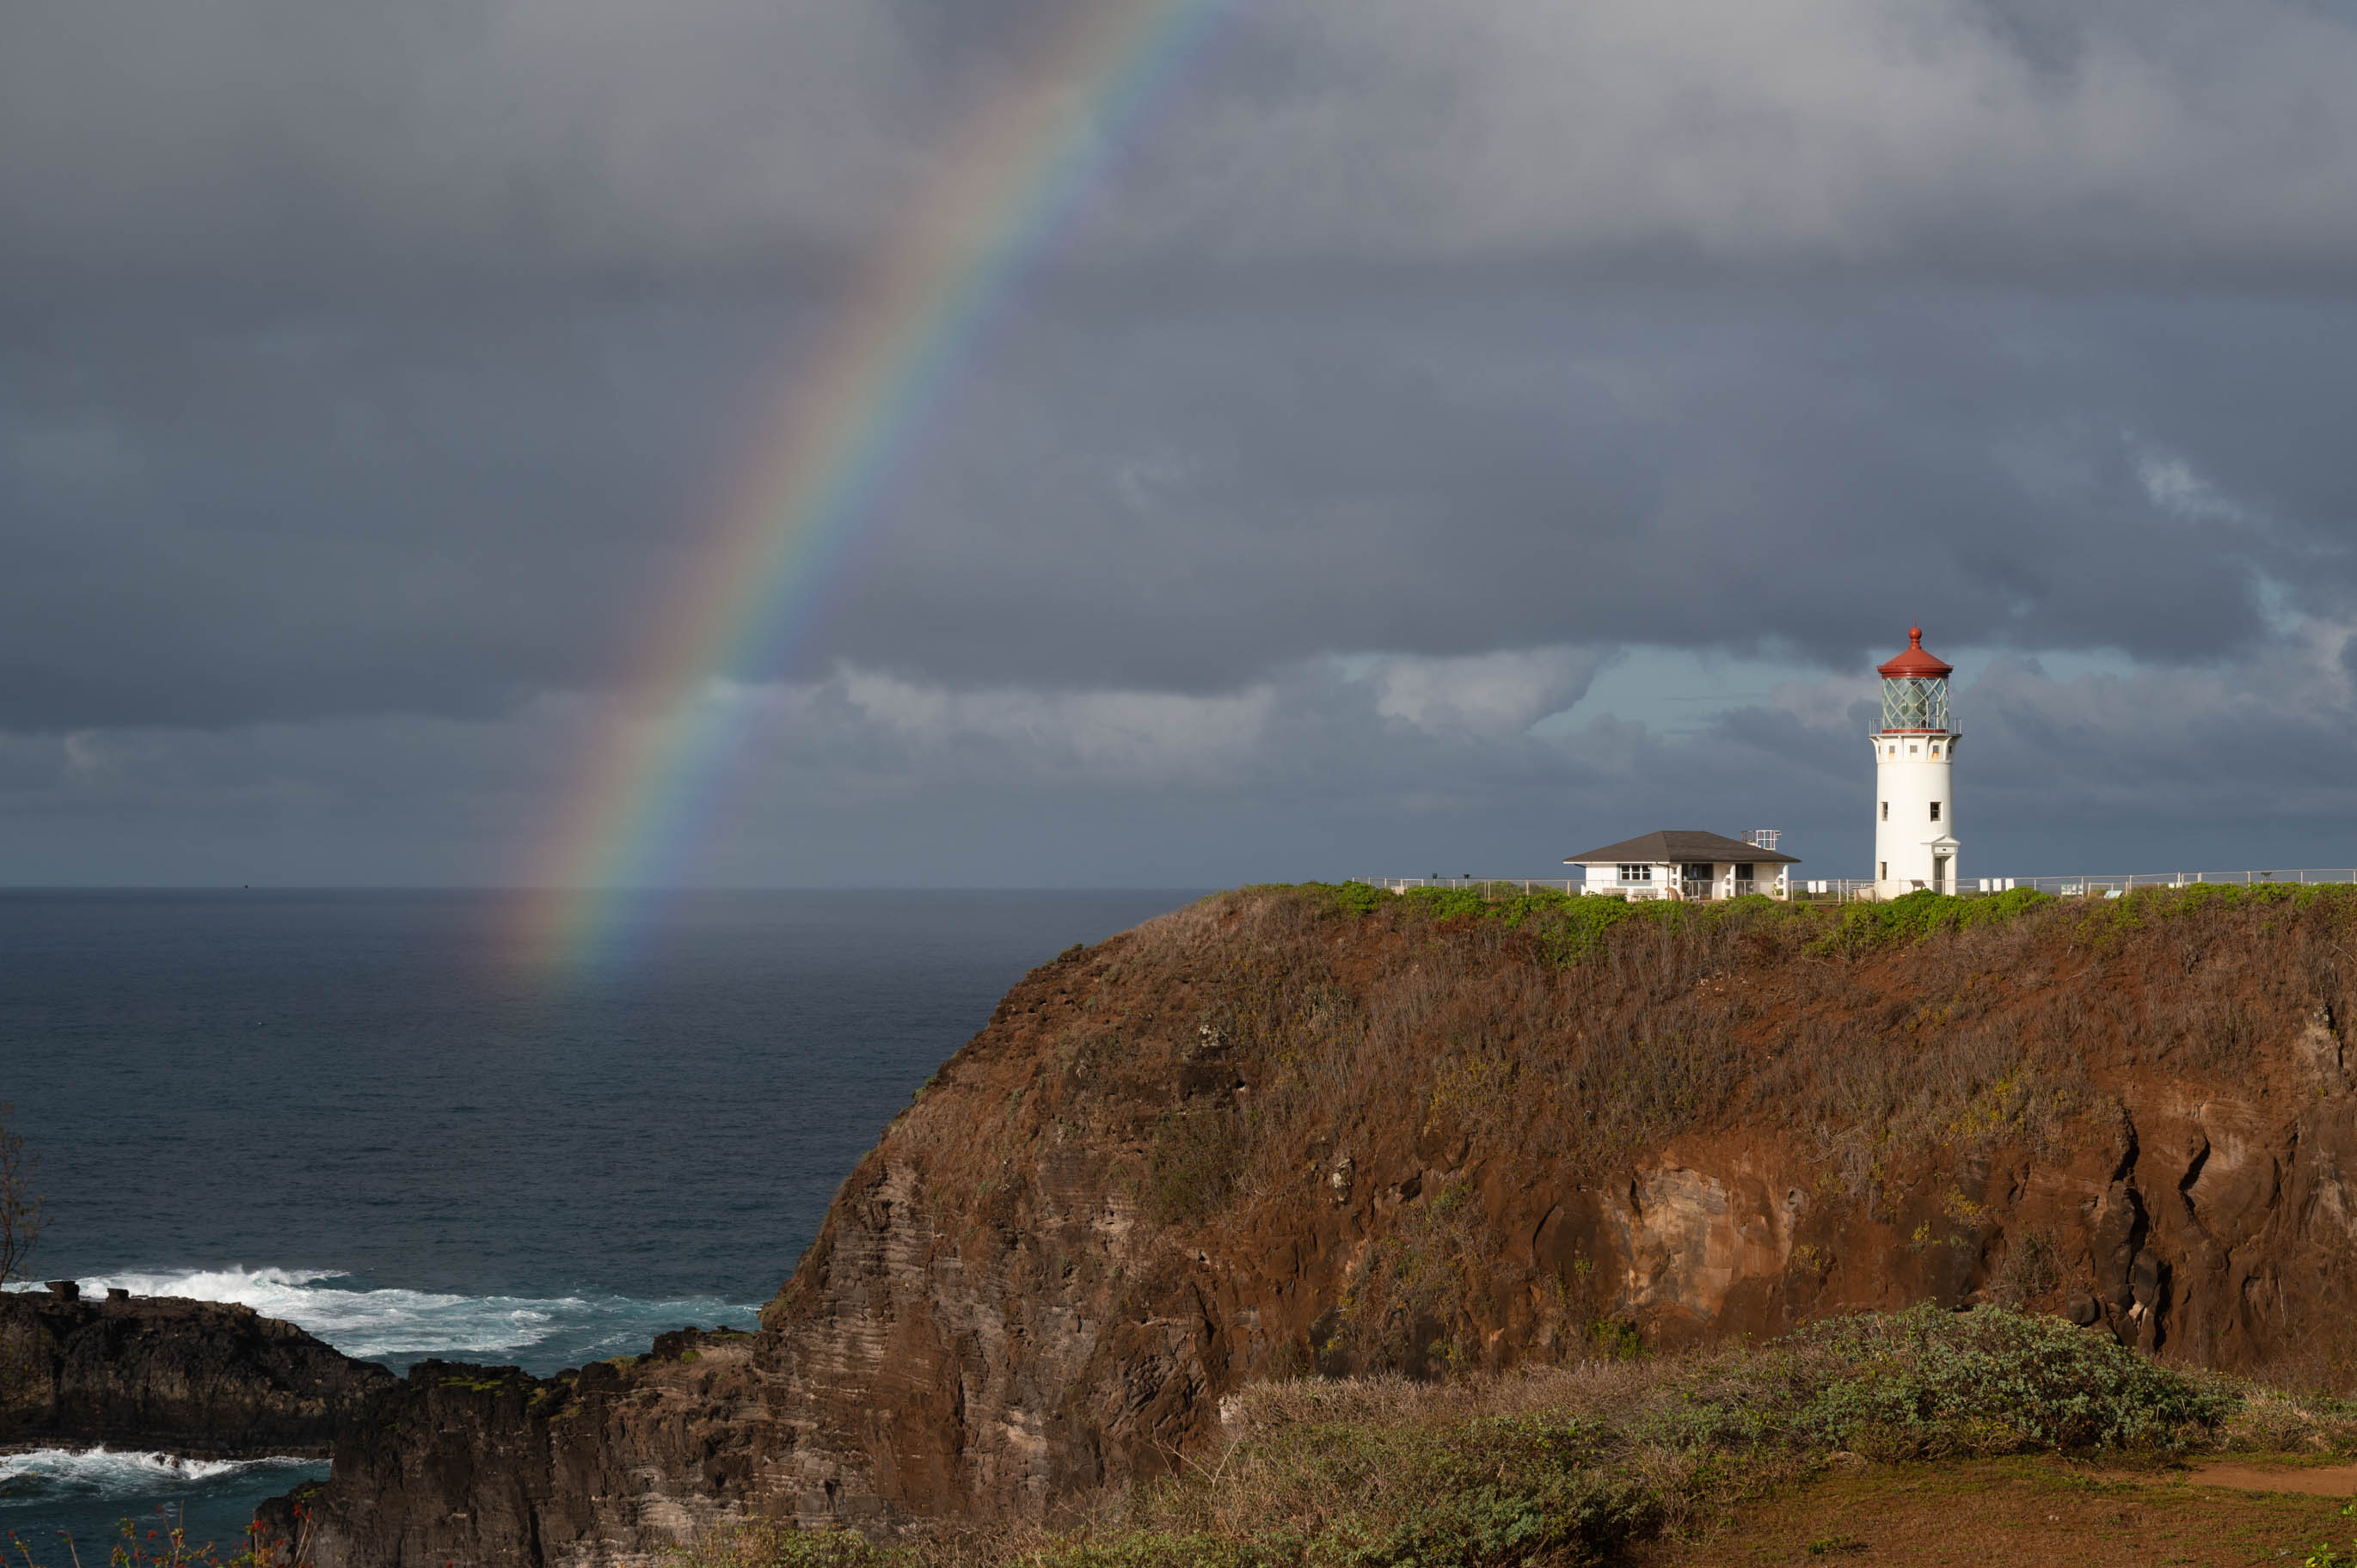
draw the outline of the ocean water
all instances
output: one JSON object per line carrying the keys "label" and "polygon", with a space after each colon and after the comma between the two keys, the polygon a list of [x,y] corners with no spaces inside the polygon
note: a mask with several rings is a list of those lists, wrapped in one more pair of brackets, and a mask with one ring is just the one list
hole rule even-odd
{"label": "ocean water", "polygon": [[[38,1277],[246,1303],[397,1370],[425,1356],[517,1364],[540,1373],[644,1348],[654,1333],[689,1324],[749,1326],[807,1245],[842,1178],[931,1072],[985,1022],[999,995],[1029,967],[1187,902],[1191,892],[694,893],[661,903],[627,955],[554,985],[499,962],[505,902],[492,894],[430,892],[0,892],[0,1096],[34,1158],[49,1223],[32,1264]],[[236,1541],[253,1503],[325,1468],[298,1463],[192,1464],[153,1454],[50,1452],[0,1455],[0,1543],[14,1530],[43,1565],[68,1561],[55,1532],[103,1542],[124,1515],[145,1529],[184,1518],[192,1539]]]}

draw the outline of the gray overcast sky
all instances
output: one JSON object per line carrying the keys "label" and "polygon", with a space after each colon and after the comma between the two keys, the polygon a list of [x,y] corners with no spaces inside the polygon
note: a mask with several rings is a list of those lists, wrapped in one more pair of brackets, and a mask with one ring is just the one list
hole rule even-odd
{"label": "gray overcast sky", "polygon": [[[1177,884],[1434,871],[1543,875],[1566,853],[1660,826],[1782,826],[1813,874],[1862,875],[1869,845],[1871,672],[1914,621],[1957,664],[1964,875],[2357,864],[2357,7],[2340,0],[1451,0],[1268,1],[1233,7],[1145,118],[1110,126],[1107,173],[908,446],[820,615],[741,688],[732,766],[676,876],[765,885]],[[577,774],[628,650],[861,267],[996,96],[1030,89],[1088,0],[0,1],[0,883],[500,883],[512,878]]]}

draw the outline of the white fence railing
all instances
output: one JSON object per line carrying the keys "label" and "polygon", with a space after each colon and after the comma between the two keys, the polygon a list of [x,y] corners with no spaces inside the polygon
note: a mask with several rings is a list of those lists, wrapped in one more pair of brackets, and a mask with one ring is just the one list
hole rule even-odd
{"label": "white fence railing", "polygon": [[[1685,894],[1680,881],[1624,885],[1606,879],[1592,886],[1579,878],[1540,879],[1464,875],[1428,877],[1357,877],[1348,879],[1396,894],[1415,888],[1471,889],[1495,898],[1542,891],[1580,895],[1588,893],[1620,895],[1643,899],[1705,897],[1708,894]],[[1761,877],[1760,890],[1772,893],[1774,881]],[[1839,888],[1871,887],[1871,884],[1832,883]],[[1797,879],[1792,884],[1794,897],[1803,898],[1802,885]],[[1751,891],[1750,884],[1741,890]]]}
{"label": "white fence railing", "polygon": [[1497,889],[1527,893],[1542,891],[1558,891],[1576,895],[1586,891],[1584,881],[1575,878],[1541,879],[1466,876],[1449,877],[1360,877],[1348,879],[1395,893],[1421,887]]}
{"label": "white fence railing", "polygon": [[1792,882],[1793,898],[1802,901],[1844,901],[1871,900],[1875,896],[1875,884],[1871,879],[1822,878],[1795,878]]}
{"label": "white fence railing", "polygon": [[[2245,886],[2357,884],[2357,868],[2222,872],[2185,872],[2024,877],[1960,878],[1959,892],[1990,894],[2022,888],[2064,897],[2117,897],[2141,888],[2180,888],[2203,884]],[[1425,887],[1477,890],[1492,898],[1544,891],[1570,894],[1623,895],[1645,898],[1682,897],[1675,883],[1628,886],[1607,880],[1592,886],[1579,878],[1542,878],[1463,876],[1350,878],[1394,893]],[[1876,885],[1869,879],[1794,877],[1789,881],[1789,897],[1795,901],[1857,901],[1876,898]]]}
{"label": "white fence railing", "polygon": [[1995,892],[2027,887],[2063,897],[2117,897],[2140,888],[2179,888],[2202,884],[2253,886],[2275,884],[2306,885],[2357,883],[2357,869],[2294,869],[2288,870],[2226,872],[2186,872],[2006,878],[1964,879],[1968,882],[1977,881],[1979,892]]}

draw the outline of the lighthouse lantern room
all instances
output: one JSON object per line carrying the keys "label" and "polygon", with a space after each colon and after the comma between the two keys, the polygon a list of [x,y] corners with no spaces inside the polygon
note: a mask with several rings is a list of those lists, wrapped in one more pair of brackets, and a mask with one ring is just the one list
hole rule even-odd
{"label": "lighthouse lantern room", "polygon": [[1952,727],[1947,693],[1951,667],[1922,649],[1921,628],[1911,628],[1908,650],[1878,667],[1882,681],[1882,725],[1872,736],[1878,765],[1875,886],[1878,897],[1891,897],[1923,889],[1950,894],[1957,891],[1957,841],[1953,835],[1953,758],[1960,737]]}

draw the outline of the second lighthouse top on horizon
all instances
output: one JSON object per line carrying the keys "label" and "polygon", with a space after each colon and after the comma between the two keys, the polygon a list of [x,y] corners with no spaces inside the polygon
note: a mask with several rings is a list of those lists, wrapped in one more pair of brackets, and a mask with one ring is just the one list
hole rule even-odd
{"label": "second lighthouse top on horizon", "polygon": [[1910,627],[1909,649],[1877,668],[1883,680],[1883,733],[1945,733],[1949,724],[1947,680],[1953,668],[1922,648],[1921,627]]}

